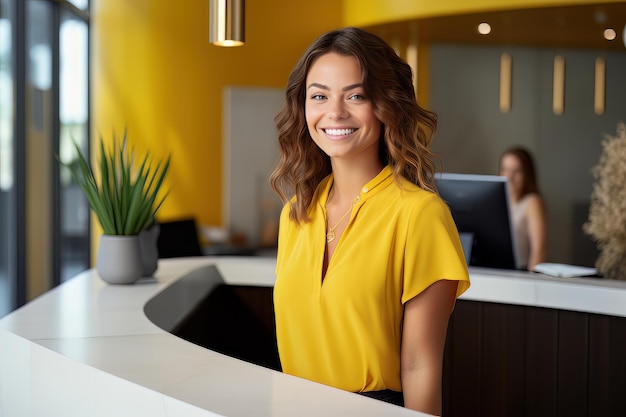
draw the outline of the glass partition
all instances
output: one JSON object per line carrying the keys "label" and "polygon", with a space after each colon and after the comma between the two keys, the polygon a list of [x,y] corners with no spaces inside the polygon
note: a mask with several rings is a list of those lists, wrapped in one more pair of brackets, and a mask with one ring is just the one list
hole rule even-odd
{"label": "glass partition", "polygon": [[54,161],[54,112],[55,105],[54,48],[53,3],[43,0],[25,1],[26,32],[25,37],[25,63],[26,67],[25,94],[25,150],[26,164],[25,168],[26,248],[25,247],[27,297],[30,299],[44,293],[48,288],[53,269],[51,249],[53,240],[52,231],[53,189],[52,172]]}
{"label": "glass partition", "polygon": [[74,159],[73,140],[88,153],[89,109],[89,18],[89,1],[47,0],[0,0],[0,317],[90,266],[89,212],[86,200],[59,163],[57,156],[66,163]]}
{"label": "glass partition", "polygon": [[68,0],[68,1],[78,8],[82,10],[87,10],[89,6],[89,0]]}
{"label": "glass partition", "polygon": [[[60,90],[59,115],[60,124],[59,141],[59,157],[65,163],[72,163],[76,157],[74,142],[80,146],[84,153],[88,153],[88,24],[69,12],[63,11],[61,20],[59,44],[60,52],[59,85]],[[59,173],[60,207],[60,260],[60,280],[63,282],[89,267],[89,207],[79,186],[72,180],[69,170],[62,166]]]}
{"label": "glass partition", "polygon": [[9,8],[12,4],[7,0],[0,0],[0,317],[11,311],[14,306],[13,288],[15,280],[10,261],[12,257],[10,254],[14,233],[11,223],[12,216],[10,211],[14,197],[13,188],[14,146],[13,131],[14,109],[12,62],[12,22]]}

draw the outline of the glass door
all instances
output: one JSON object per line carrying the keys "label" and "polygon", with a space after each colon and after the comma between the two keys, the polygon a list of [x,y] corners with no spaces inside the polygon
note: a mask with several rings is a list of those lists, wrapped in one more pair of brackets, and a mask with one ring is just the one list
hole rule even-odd
{"label": "glass door", "polygon": [[[59,156],[64,163],[69,164],[76,160],[75,143],[79,145],[84,153],[88,154],[89,121],[88,66],[88,24],[66,9],[61,14],[59,45],[60,50],[59,79],[60,94],[59,99]],[[72,179],[68,168],[60,166],[59,177],[59,227],[58,232],[60,253],[58,253],[60,281],[63,282],[89,267],[90,263],[89,207],[80,187]]]}
{"label": "glass door", "polygon": [[82,271],[90,267],[89,210],[85,198],[58,161],[70,162],[74,159],[73,141],[77,143],[88,153],[89,119],[89,0],[0,0],[0,317]]}
{"label": "glass door", "polygon": [[8,0],[0,0],[0,317],[11,311],[16,305],[15,295],[16,275],[13,260],[15,258],[12,244],[15,240],[15,234],[13,208],[15,200],[14,185],[14,161],[15,157],[14,126],[14,102],[13,87],[14,83],[13,70],[13,37],[12,2]]}

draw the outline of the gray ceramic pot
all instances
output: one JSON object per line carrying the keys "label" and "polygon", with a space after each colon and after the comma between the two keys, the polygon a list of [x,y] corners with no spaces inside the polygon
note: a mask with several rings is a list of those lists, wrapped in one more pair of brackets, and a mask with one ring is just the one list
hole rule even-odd
{"label": "gray ceramic pot", "polygon": [[139,242],[143,267],[142,277],[151,277],[158,268],[158,251],[157,242],[160,232],[160,228],[158,224],[155,224],[147,229],[141,231],[139,235]]}
{"label": "gray ceramic pot", "polygon": [[112,235],[101,235],[97,254],[96,265],[96,269],[100,277],[106,282],[112,284],[132,284],[142,276],[143,268],[139,239],[137,235],[130,236]]}

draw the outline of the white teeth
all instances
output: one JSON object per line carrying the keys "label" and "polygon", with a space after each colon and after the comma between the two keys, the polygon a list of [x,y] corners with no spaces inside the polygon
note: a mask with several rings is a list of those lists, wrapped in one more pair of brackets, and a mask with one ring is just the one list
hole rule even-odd
{"label": "white teeth", "polygon": [[340,136],[341,135],[347,135],[352,133],[357,129],[325,129],[325,132],[330,135]]}

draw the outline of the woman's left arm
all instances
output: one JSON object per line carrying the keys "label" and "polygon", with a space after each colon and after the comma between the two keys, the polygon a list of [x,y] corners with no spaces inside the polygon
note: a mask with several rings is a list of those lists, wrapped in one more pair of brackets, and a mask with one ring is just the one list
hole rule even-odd
{"label": "woman's left arm", "polygon": [[546,225],[546,214],[543,199],[538,195],[533,195],[528,202],[527,214],[528,230],[530,242],[530,251],[527,269],[532,271],[537,264],[545,261],[546,255],[546,242],[547,238]]}
{"label": "woman's left arm", "polygon": [[457,281],[442,280],[436,282],[421,293],[405,303],[401,355],[401,376],[405,407],[434,415],[441,415],[442,407],[442,377],[443,355],[449,318],[455,304],[457,287]]}

